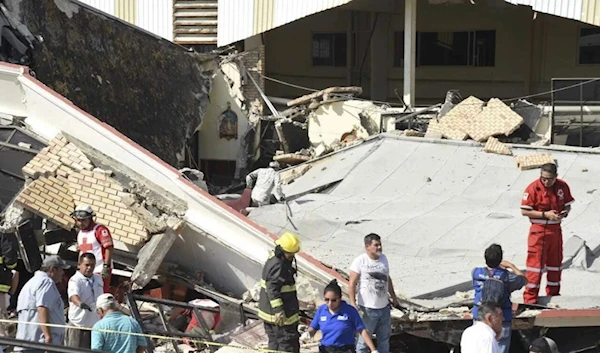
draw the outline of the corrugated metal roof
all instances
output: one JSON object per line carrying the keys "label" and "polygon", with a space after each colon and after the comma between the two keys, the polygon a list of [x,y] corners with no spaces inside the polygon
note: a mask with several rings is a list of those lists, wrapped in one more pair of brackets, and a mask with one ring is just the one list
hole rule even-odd
{"label": "corrugated metal roof", "polygon": [[175,0],[173,5],[174,31],[174,42],[181,44],[217,44],[217,24],[218,12],[217,10],[218,4],[217,0]]}
{"label": "corrugated metal roof", "polygon": [[269,30],[307,16],[339,6],[343,5],[353,0],[296,0],[292,1],[286,0],[218,0],[219,21],[218,26],[218,46],[224,46],[235,42]]}
{"label": "corrugated metal roof", "polygon": [[531,6],[535,12],[536,11],[571,19],[599,26],[600,24],[600,0],[505,0],[506,2],[519,5]]}
{"label": "corrugated metal roof", "polygon": [[148,31],[171,41],[173,41],[173,17],[169,15],[173,12],[173,0],[138,0],[137,11],[136,25]]}
{"label": "corrugated metal roof", "polygon": [[121,19],[126,21],[132,24],[136,24],[137,0],[115,0],[115,15]]}

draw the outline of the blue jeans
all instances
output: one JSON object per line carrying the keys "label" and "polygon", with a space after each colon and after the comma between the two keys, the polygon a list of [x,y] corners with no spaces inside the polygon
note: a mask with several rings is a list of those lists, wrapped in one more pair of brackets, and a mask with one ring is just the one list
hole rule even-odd
{"label": "blue jeans", "polygon": [[[498,340],[498,344],[500,349],[499,353],[508,353],[510,348],[511,341],[512,327],[512,322],[503,322],[502,325],[502,330],[500,336]],[[477,320],[473,320],[473,324],[475,324]]]}
{"label": "blue jeans", "polygon": [[[360,308],[363,313],[362,319],[366,329],[370,335],[376,334],[377,344],[377,349],[379,353],[389,353],[390,349],[389,341],[391,334],[391,309],[389,305],[380,309],[374,309],[366,308],[361,306]],[[359,336],[356,349],[357,353],[369,353],[370,350],[360,335]]]}

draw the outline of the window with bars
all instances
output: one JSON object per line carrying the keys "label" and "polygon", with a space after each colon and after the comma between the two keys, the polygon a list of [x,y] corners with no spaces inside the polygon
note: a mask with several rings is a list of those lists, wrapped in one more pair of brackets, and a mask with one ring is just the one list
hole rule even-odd
{"label": "window with bars", "polygon": [[345,67],[347,62],[347,52],[346,33],[320,33],[312,35],[312,66],[324,66]]}

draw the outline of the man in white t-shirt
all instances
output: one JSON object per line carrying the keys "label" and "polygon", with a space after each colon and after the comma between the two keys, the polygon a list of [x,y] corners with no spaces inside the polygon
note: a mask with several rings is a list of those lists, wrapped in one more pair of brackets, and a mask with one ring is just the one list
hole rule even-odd
{"label": "man in white t-shirt", "polygon": [[504,318],[501,306],[496,304],[484,303],[479,306],[476,323],[465,330],[462,335],[460,345],[462,353],[500,353],[500,348],[497,339],[502,330],[502,325]]}
{"label": "man in white t-shirt", "polygon": [[[349,298],[352,305],[356,307],[361,313],[364,324],[368,332],[376,335],[378,353],[389,353],[390,349],[389,340],[391,333],[391,319],[390,296],[394,306],[399,305],[389,273],[389,264],[387,258],[382,252],[381,239],[379,235],[372,233],[364,237],[366,253],[359,256],[352,262],[350,269]],[[359,337],[356,349],[356,353],[368,353],[370,350],[361,337]],[[358,292],[358,306],[356,296]]]}
{"label": "man in white t-shirt", "polygon": [[92,328],[94,324],[101,319],[96,311],[96,302],[98,298],[103,292],[103,281],[100,275],[94,273],[96,262],[95,256],[91,253],[84,253],[79,257],[78,270],[70,279],[68,283],[67,293],[69,298],[69,308],[68,312],[69,324],[66,332],[65,345],[70,347],[91,349],[91,331],[78,329],[81,327]]}

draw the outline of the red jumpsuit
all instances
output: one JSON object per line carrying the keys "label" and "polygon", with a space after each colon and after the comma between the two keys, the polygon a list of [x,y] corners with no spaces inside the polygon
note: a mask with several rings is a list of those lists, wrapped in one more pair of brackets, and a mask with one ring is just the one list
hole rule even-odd
{"label": "red jumpsuit", "polygon": [[[528,239],[528,253],[526,263],[526,277],[528,281],[524,294],[524,302],[532,304],[537,302],[542,273],[547,271],[547,280],[546,295],[551,296],[559,295],[563,255],[562,233],[560,220],[555,221],[530,218],[531,224]],[[558,214],[574,202],[568,186],[564,181],[557,179],[554,185],[547,189],[539,179],[530,184],[526,189],[522,199],[521,209],[525,210],[546,211],[555,210]]]}

